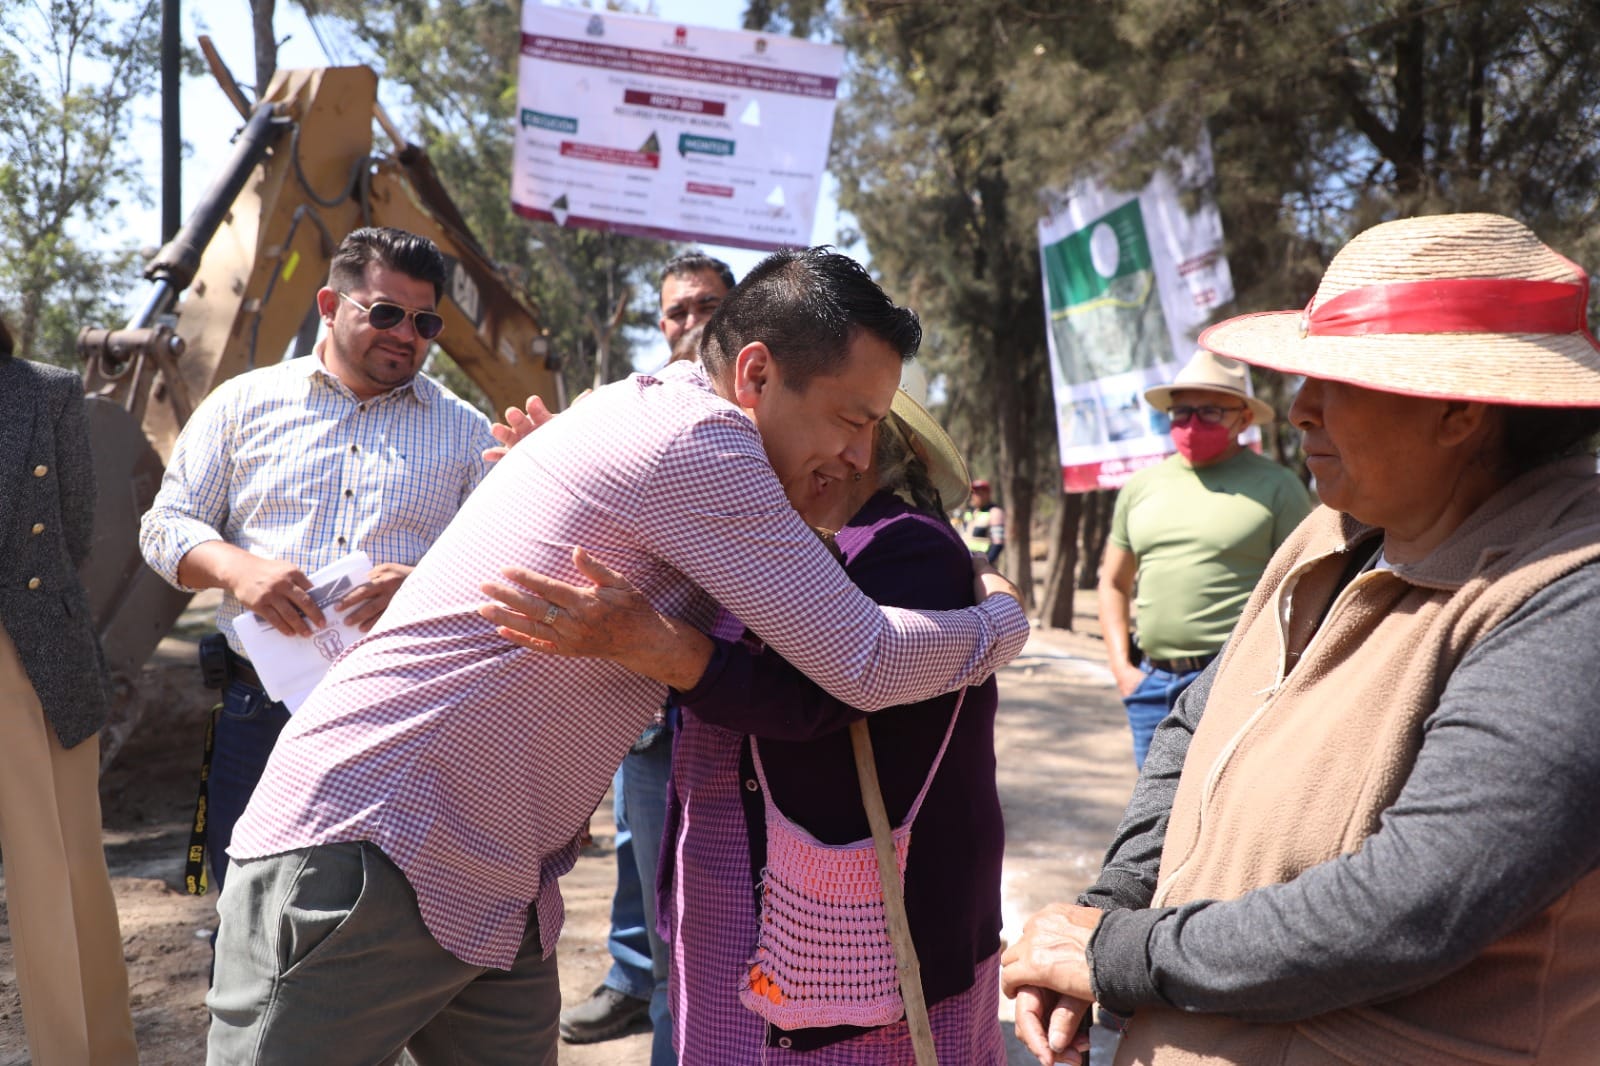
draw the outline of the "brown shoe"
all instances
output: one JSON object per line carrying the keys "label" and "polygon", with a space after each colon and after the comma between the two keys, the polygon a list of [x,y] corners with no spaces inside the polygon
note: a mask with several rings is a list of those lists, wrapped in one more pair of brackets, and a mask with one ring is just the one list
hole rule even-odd
{"label": "brown shoe", "polygon": [[562,1040],[575,1044],[595,1043],[618,1037],[636,1028],[645,1029],[650,1028],[649,1001],[630,996],[608,986],[600,985],[585,1001],[563,1011],[560,1016],[559,1030]]}

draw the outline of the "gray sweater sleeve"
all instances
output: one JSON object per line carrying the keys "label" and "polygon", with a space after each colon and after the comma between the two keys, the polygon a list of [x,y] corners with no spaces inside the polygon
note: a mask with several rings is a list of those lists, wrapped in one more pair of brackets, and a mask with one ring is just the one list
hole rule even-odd
{"label": "gray sweater sleeve", "polygon": [[[1470,650],[1449,681],[1439,706],[1424,722],[1421,750],[1400,795],[1360,851],[1310,868],[1290,882],[1257,889],[1229,902],[1195,901],[1175,908],[1110,910],[1091,941],[1090,959],[1097,999],[1123,1014],[1149,1003],[1267,1022],[1293,1020],[1353,1005],[1382,1001],[1436,982],[1546,907],[1600,862],[1600,744],[1593,743],[1593,724],[1600,719],[1600,565],[1592,563],[1538,593]],[[1163,780],[1149,781],[1149,762],[1100,881],[1084,898],[1090,905],[1125,908],[1147,906],[1172,790]],[[1161,729],[1172,735],[1180,726],[1170,717]],[[1284,832],[1293,832],[1292,812],[1285,812]]]}
{"label": "gray sweater sleeve", "polygon": [[1136,787],[1111,845],[1097,881],[1077,900],[1081,904],[1108,910],[1147,908],[1154,895],[1169,814],[1191,738],[1197,727],[1222,654],[1218,655],[1181,695],[1172,713],[1160,723],[1154,734]]}

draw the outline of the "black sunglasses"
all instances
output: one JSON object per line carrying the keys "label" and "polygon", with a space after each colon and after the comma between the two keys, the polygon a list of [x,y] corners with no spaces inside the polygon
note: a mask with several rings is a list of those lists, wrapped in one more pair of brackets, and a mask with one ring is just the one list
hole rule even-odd
{"label": "black sunglasses", "polygon": [[1170,422],[1175,425],[1185,425],[1193,416],[1198,416],[1201,422],[1207,424],[1221,424],[1228,413],[1245,410],[1244,406],[1225,407],[1213,405],[1173,405],[1167,412]]}
{"label": "black sunglasses", "polygon": [[338,292],[339,296],[367,315],[370,325],[378,331],[388,331],[394,329],[406,318],[411,318],[418,336],[425,340],[432,340],[440,334],[444,327],[444,319],[434,311],[411,310],[386,301],[378,301],[369,306],[364,306],[344,292]]}

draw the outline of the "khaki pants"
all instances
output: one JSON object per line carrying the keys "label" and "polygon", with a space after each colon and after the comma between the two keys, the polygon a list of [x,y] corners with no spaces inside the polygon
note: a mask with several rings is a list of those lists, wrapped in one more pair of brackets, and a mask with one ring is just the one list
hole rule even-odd
{"label": "khaki pants", "polygon": [[556,1066],[560,990],[556,957],[543,957],[536,920],[529,919],[520,952],[508,972],[463,963],[436,942],[422,921],[414,892],[403,874],[374,843],[340,842],[232,863],[217,907],[220,917],[214,980],[206,1002],[212,1013],[207,1062],[213,1066],[392,1066],[405,1048],[418,1066]]}
{"label": "khaki pants", "polygon": [[9,637],[0,626],[0,851],[3,855],[6,899],[26,1036],[35,1066],[117,1066],[138,1061],[117,914],[102,846],[98,778],[98,737],[64,750],[49,724]]}

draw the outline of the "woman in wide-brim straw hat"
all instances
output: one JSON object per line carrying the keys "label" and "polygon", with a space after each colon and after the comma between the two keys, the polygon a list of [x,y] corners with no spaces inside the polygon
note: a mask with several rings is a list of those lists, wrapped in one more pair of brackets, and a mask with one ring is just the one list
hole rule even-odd
{"label": "woman in wide-brim straw hat", "polygon": [[1368,230],[1338,253],[1306,311],[1242,316],[1206,330],[1200,343],[1226,356],[1307,377],[1291,409],[1322,504],[1274,557],[1223,652],[1162,725],[1100,879],[1078,902],[1041,912],[1006,958],[1004,985],[1019,994],[1018,1031],[1044,1063],[1090,997],[1130,1021],[1115,1061],[1154,1064],[1510,1063],[1569,1064],[1594,1061],[1600,1042],[1600,842],[1600,485],[1589,440],[1600,424],[1600,348],[1586,328],[1587,276],[1513,220],[1482,214],[1405,219]]}

